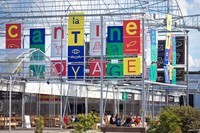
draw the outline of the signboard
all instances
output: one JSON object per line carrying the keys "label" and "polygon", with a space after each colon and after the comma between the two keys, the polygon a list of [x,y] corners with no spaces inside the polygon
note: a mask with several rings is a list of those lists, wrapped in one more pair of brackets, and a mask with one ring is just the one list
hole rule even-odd
{"label": "signboard", "polygon": [[38,48],[42,51],[45,52],[45,29],[43,28],[41,29],[30,29],[30,48]]}
{"label": "signboard", "polygon": [[51,41],[51,56],[54,57],[61,57],[61,52],[62,54],[62,56],[66,56],[66,27],[62,26],[62,28],[59,24],[59,26],[52,26]]}
{"label": "signboard", "polygon": [[51,61],[53,65],[51,68],[52,68],[51,73],[52,76],[62,76],[60,75],[65,76],[66,76],[66,60],[61,60],[63,61],[59,60],[51,60]]}
{"label": "signboard", "polygon": [[124,75],[140,75],[141,73],[141,58],[124,58],[123,63],[123,67]]}
{"label": "signboard", "polygon": [[107,54],[107,59],[123,59],[123,43],[107,43],[107,53],[106,56]]}
{"label": "signboard", "polygon": [[157,67],[159,68],[163,68],[164,64],[164,60],[165,46],[165,42],[166,44],[165,40],[158,40],[158,54]]}
{"label": "signboard", "polygon": [[127,99],[127,92],[122,92],[122,98],[125,102]]}
{"label": "signboard", "polygon": [[123,23],[123,34],[124,50],[124,54],[140,54],[141,52],[141,45],[142,41],[141,43],[140,32],[140,20],[124,20]]}
{"label": "signboard", "polygon": [[176,61],[177,59],[176,63],[179,64],[185,64],[185,37],[183,36],[176,36]]}
{"label": "signboard", "polygon": [[[89,63],[89,76],[98,77],[102,76],[101,75],[102,70],[101,67],[101,60],[90,60]],[[103,61],[103,76],[107,75],[106,74],[106,61]]]}
{"label": "signboard", "polygon": [[14,23],[12,24],[6,24],[6,49],[10,49],[21,48],[21,24],[16,24],[18,23],[14,24]]}
{"label": "signboard", "polygon": [[107,70],[106,68],[107,72],[106,70],[107,76],[108,77],[115,78],[119,78],[123,76],[123,64],[121,63],[117,64],[113,64],[109,63],[108,65],[107,63]]}
{"label": "signboard", "polygon": [[84,65],[72,64],[74,65],[68,65],[68,78],[69,82],[71,80],[77,80],[75,81],[79,80],[83,80],[84,78]]}
{"label": "signboard", "polygon": [[32,73],[32,77],[43,78],[44,78],[45,66],[46,65],[30,65],[30,69]]}
{"label": "signboard", "polygon": [[[12,100],[21,100],[22,98],[22,93],[20,92],[12,92],[12,96],[11,94]],[[0,100],[7,99],[9,99],[9,91],[0,91]]]}
{"label": "signboard", "polygon": [[68,62],[84,62],[84,46],[68,46]]}

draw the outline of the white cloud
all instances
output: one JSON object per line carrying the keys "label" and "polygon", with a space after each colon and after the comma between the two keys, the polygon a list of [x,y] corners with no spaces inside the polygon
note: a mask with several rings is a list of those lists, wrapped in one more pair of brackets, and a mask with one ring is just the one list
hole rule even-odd
{"label": "white cloud", "polygon": [[188,15],[188,9],[190,9],[190,4],[186,1],[188,0],[177,0],[177,1],[182,12],[183,16]]}
{"label": "white cloud", "polygon": [[190,55],[188,56],[189,62],[189,71],[199,71],[200,69],[200,59],[198,58],[194,58]]}

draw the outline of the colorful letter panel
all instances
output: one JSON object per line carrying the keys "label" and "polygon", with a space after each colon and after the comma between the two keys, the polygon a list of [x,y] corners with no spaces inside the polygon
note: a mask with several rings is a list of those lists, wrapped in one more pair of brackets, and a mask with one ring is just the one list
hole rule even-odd
{"label": "colorful letter panel", "polygon": [[125,75],[137,75],[141,74],[141,59],[139,58],[124,58],[123,66],[124,74]]}
{"label": "colorful letter panel", "polygon": [[84,62],[84,46],[68,46],[68,62]]}
{"label": "colorful letter panel", "polygon": [[[90,60],[89,63],[89,76],[96,77],[100,77],[101,75],[101,70],[102,72],[101,65],[101,60]],[[103,61],[103,76],[107,75],[106,74],[106,61]]]}
{"label": "colorful letter panel", "polygon": [[107,70],[106,74],[107,72],[107,77],[110,78],[121,78],[123,75],[123,64],[107,64]]}
{"label": "colorful letter panel", "polygon": [[107,43],[107,52],[106,56],[107,54],[107,59],[123,59],[123,44],[121,43]]}
{"label": "colorful letter panel", "polygon": [[62,63],[61,60],[52,60],[52,66],[53,64],[51,71],[51,75],[54,76],[62,76],[60,75],[65,76],[66,76],[66,60],[62,60]]}
{"label": "colorful letter panel", "polygon": [[21,48],[21,24],[6,24],[6,49],[8,49]]}
{"label": "colorful letter panel", "polygon": [[71,80],[77,80],[75,81],[79,80],[83,80],[84,78],[84,65],[68,65],[68,78],[69,82]]}
{"label": "colorful letter panel", "polygon": [[123,26],[124,30],[123,28],[123,34],[124,38],[130,38],[134,36],[135,37],[140,37],[140,20],[124,20],[123,22]]}
{"label": "colorful letter panel", "polygon": [[[68,18],[68,28],[84,28],[84,15],[83,17],[84,13],[85,12],[72,12],[74,13],[69,13],[70,16]],[[76,16],[79,15],[81,16]]]}
{"label": "colorful letter panel", "polygon": [[108,26],[108,31],[107,42],[110,43],[118,43],[116,42],[120,43],[123,42],[123,26]]}
{"label": "colorful letter panel", "polygon": [[68,46],[83,46],[84,44],[84,29],[68,29]]}

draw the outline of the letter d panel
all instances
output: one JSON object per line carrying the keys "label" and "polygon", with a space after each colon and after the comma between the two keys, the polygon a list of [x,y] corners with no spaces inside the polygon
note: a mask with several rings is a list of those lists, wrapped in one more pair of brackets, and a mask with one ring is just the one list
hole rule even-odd
{"label": "letter d panel", "polygon": [[80,81],[84,80],[84,65],[68,65],[68,81],[73,81],[80,80],[78,81],[82,80]]}

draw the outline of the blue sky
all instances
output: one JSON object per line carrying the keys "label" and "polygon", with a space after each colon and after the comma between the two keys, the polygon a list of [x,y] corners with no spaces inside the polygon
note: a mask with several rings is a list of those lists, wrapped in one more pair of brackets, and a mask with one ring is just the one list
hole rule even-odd
{"label": "blue sky", "polygon": [[[190,30],[189,35],[189,70],[195,71],[199,71],[200,69],[200,42],[199,40],[200,36],[200,32],[196,30]],[[183,15],[191,15],[200,14],[200,0],[177,0],[182,11]]]}

